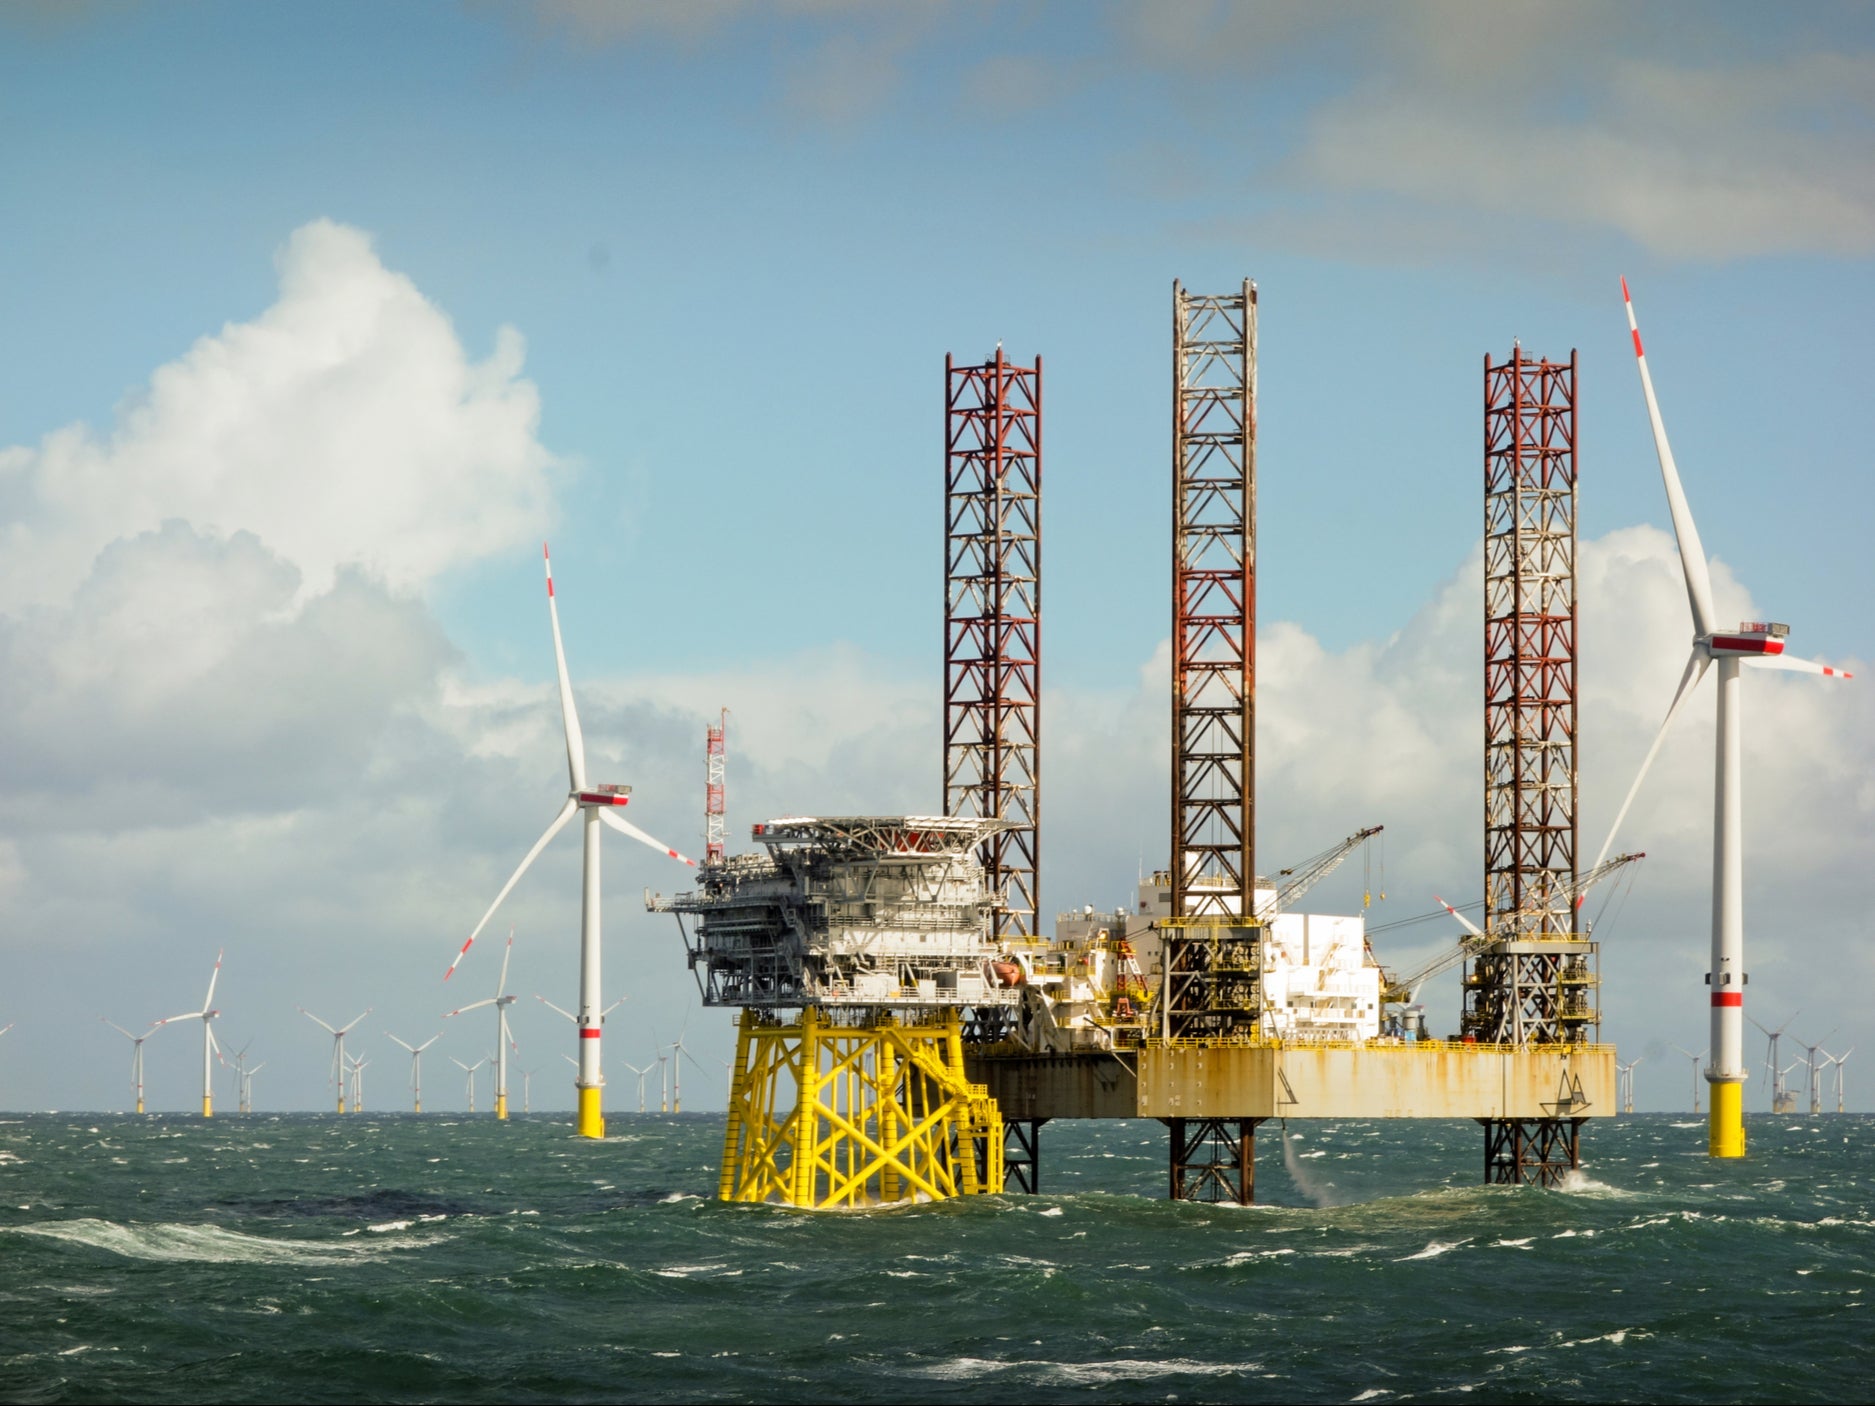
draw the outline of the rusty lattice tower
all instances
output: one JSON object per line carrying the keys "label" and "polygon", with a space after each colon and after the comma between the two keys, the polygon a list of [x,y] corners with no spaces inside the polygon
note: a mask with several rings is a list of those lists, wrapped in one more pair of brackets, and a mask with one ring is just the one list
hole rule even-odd
{"label": "rusty lattice tower", "polygon": [[1042,362],[1026,367],[1007,361],[999,345],[993,360],[962,367],[946,356],[946,412],[944,814],[1001,819],[1011,827],[986,842],[981,853],[997,903],[993,936],[1034,933],[1039,909],[1041,547],[1042,421]]}
{"label": "rusty lattice tower", "polygon": [[[1173,534],[1171,722],[1171,917],[1165,922],[1161,1033],[1173,1039],[1229,1038],[1255,1032],[1261,1012],[1261,950],[1254,912],[1256,288],[1247,278],[1235,294],[1201,297],[1174,283],[1173,368]],[[1170,1118],[1170,1193],[1174,1199],[1252,1201],[1255,1133],[1260,1118]]]}
{"label": "rusty lattice tower", "polygon": [[[1485,929],[1492,942],[1466,969],[1462,1028],[1480,1042],[1521,1047],[1581,1044],[1591,1037],[1595,1016],[1593,945],[1576,931],[1577,820],[1577,361],[1530,360],[1517,346],[1507,362],[1484,361],[1485,542]],[[1487,1121],[1486,1178],[1498,1181],[1556,1180],[1577,1162],[1580,1117]],[[1559,1114],[1572,1104],[1565,1090],[1558,1097]]]}

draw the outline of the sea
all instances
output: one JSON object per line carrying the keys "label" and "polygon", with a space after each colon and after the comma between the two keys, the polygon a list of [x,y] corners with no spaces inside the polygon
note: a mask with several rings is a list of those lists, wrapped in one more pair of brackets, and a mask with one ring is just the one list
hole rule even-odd
{"label": "sea", "polygon": [[603,1142],[572,1137],[567,1116],[362,1115],[190,1116],[50,1115],[0,1117],[0,1398],[9,1401],[648,1401],[652,1402],[1835,1401],[1866,1399],[1875,1358],[1875,1118],[1839,1114],[1749,1118],[1750,1157],[1730,1164],[1707,1160],[1703,1119],[1652,1114],[1595,1121],[1584,1132],[1584,1169],[1562,1190],[1481,1186],[1482,1130],[1457,1122],[1266,1123],[1258,1135],[1257,1207],[1169,1203],[1165,1131],[1154,1122],[1052,1123],[1042,1131],[1041,1191],[866,1211],[816,1212],[715,1202],[723,1115],[611,1114]]}

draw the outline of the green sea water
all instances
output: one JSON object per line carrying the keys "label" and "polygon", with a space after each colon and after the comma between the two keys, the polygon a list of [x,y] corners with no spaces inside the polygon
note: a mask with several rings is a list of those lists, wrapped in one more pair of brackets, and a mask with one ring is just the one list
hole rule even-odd
{"label": "green sea water", "polygon": [[1218,1208],[1163,1201],[1165,1131],[1152,1123],[1050,1124],[1043,1132],[1042,1192],[873,1212],[807,1213],[713,1202],[722,1116],[612,1115],[604,1142],[573,1139],[564,1117],[372,1116],[150,1117],[39,1115],[0,1120],[0,1398],[17,1401],[1522,1401],[1863,1400],[1875,1358],[1875,1119],[1836,1115],[1750,1119],[1750,1159],[1717,1165],[1703,1156],[1704,1124],[1660,1115],[1589,1125],[1583,1175],[1565,1191],[1481,1187],[1482,1132],[1472,1123],[1266,1124],[1259,1137],[1258,1208]]}

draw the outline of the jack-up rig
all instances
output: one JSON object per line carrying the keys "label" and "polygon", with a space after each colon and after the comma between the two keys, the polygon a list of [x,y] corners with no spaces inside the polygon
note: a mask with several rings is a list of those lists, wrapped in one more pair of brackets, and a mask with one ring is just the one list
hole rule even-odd
{"label": "jack-up rig", "polygon": [[[1591,1111],[1615,1112],[1615,1049],[1597,1042],[1596,943],[1578,920],[1587,886],[1639,855],[1576,873],[1576,361],[1485,361],[1485,921],[1435,961],[1401,978],[1380,967],[1367,944],[1364,917],[1295,912],[1305,892],[1380,832],[1370,826],[1270,879],[1255,869],[1256,286],[1204,297],[1173,284],[1171,865],[1143,879],[1130,909],[1060,913],[1052,938],[1039,935],[1042,363],[946,364],[943,816],[793,817],[753,827],[763,852],[706,861],[695,891],[646,903],[677,916],[705,1004],[741,1008],[719,1195],[811,1208],[1039,1188],[1042,1126],[1056,1118],[1155,1118],[1169,1127],[1168,1190],[1173,1199],[1252,1202],[1256,1128],[1269,1118],[1471,1117],[1483,1126],[1486,1181],[1553,1184],[1579,1163],[1581,1129]],[[1416,999],[1426,979],[1464,965],[1461,1035],[1430,1040]]]}

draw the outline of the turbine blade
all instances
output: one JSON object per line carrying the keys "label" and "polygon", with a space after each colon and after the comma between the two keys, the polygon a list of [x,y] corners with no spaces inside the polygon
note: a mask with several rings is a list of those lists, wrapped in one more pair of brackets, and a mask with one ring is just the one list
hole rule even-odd
{"label": "turbine blade", "polygon": [[440,1039],[440,1032],[436,1035],[432,1036],[430,1040],[426,1041],[421,1045],[415,1048],[413,1052],[419,1054],[435,1043]]}
{"label": "turbine blade", "polygon": [[1854,677],[1850,671],[1823,665],[1811,660],[1785,655],[1764,655],[1745,658],[1743,662],[1752,667],[1812,674],[1848,680]]}
{"label": "turbine blade", "polygon": [[444,980],[448,980],[482,930],[531,864],[578,810],[577,801],[570,796],[559,812],[517,867],[469,936],[446,972]]}
{"label": "turbine blade", "polygon": [[221,949],[218,953],[214,968],[212,972],[207,995],[204,1002],[204,1010],[212,1009],[213,999],[213,992],[218,979],[220,969],[225,949]]}
{"label": "turbine blade", "polygon": [[570,787],[574,790],[585,789],[586,779],[583,739],[573,698],[557,612],[557,607],[547,546],[543,543],[543,559],[545,566],[548,600],[568,760]]}
{"label": "turbine blade", "polygon": [[348,1034],[370,1014],[373,1008],[368,1008],[334,1034]]}
{"label": "turbine blade", "polygon": [[603,809],[598,812],[601,820],[615,829],[680,862],[691,867],[697,867],[697,862],[664,844],[608,809]]}
{"label": "turbine blade", "polygon": [[185,1020],[201,1018],[205,1015],[206,1011],[199,1011],[165,1018],[155,1022],[156,1027]]}
{"label": "turbine blade", "polygon": [[1443,907],[1473,936],[1482,937],[1486,934],[1468,919],[1454,907],[1435,894],[1435,900]]}
{"label": "turbine blade", "polygon": [[308,1011],[303,1006],[297,1008],[310,1019],[330,1033],[336,1036],[339,1032],[315,1015]]}
{"label": "turbine blade", "polygon": [[537,993],[537,999],[554,1011],[571,1021],[577,1022],[577,1016],[543,997]]}
{"label": "turbine blade", "polygon": [[1607,837],[1590,870],[1599,868],[1611,849],[1621,824],[1638,793],[1640,787],[1682,704],[1703,677],[1712,659],[1699,646],[1695,646],[1666,715],[1615,818]]}
{"label": "turbine blade", "polygon": [[505,985],[512,953],[513,931],[512,926],[504,952],[504,954],[500,977],[496,994],[497,998],[505,994]]}
{"label": "turbine blade", "polygon": [[393,1041],[413,1054],[416,1053],[416,1047],[411,1046],[393,1034],[386,1032]]}
{"label": "turbine blade", "polygon": [[1656,449],[1679,550],[1696,633],[1703,638],[1717,629],[1712,597],[1709,568],[1674,461],[1654,391],[1625,278],[1622,278],[1622,290]]}
{"label": "turbine blade", "polygon": [[444,1015],[445,1019],[470,1011],[494,1004],[496,998],[487,998],[449,1012]]}
{"label": "turbine blade", "polygon": [[134,1041],[137,1037],[133,1035],[130,1031],[105,1018],[100,1017],[100,1020],[115,1030]]}

